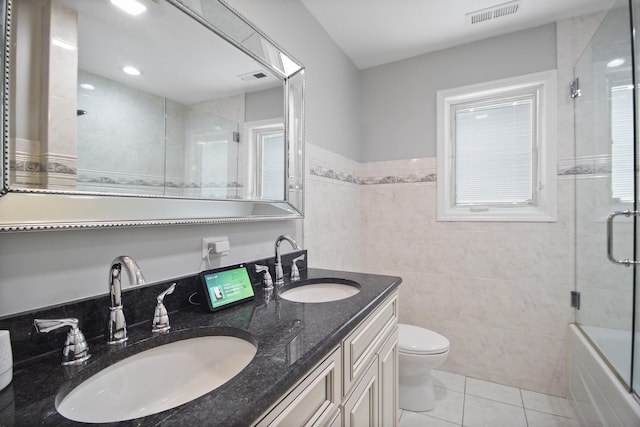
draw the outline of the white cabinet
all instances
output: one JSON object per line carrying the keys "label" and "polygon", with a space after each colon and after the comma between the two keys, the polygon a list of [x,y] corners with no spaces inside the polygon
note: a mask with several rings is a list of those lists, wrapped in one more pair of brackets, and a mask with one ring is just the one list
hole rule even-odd
{"label": "white cabinet", "polygon": [[343,393],[345,397],[342,411],[344,427],[357,427],[396,426],[398,418],[398,327],[398,300],[396,292],[372,313],[353,331],[342,342],[343,362]]}
{"label": "white cabinet", "polygon": [[379,420],[379,387],[378,368],[377,357],[371,363],[365,371],[351,394],[346,400],[343,406],[343,423],[344,427],[359,427],[376,426],[380,425]]}
{"label": "white cabinet", "polygon": [[397,327],[390,335],[365,372],[355,386],[352,392],[343,405],[344,427],[363,427],[380,426],[384,427],[397,425],[398,415],[398,376]]}
{"label": "white cabinet", "polygon": [[255,424],[259,427],[272,426],[286,427],[313,426],[326,426],[339,427],[341,423],[335,423],[336,419],[340,420],[341,384],[341,356],[340,348],[336,348],[329,356],[317,365],[305,378],[300,381]]}
{"label": "white cabinet", "polygon": [[398,413],[399,408],[398,401],[398,337],[397,328],[388,338],[378,354],[378,366],[380,414],[380,426],[395,426],[399,418]]}
{"label": "white cabinet", "polygon": [[315,367],[259,419],[255,426],[262,427],[268,426],[291,427],[307,426],[350,427],[392,427],[397,425],[398,416],[398,295],[397,290],[382,303],[342,340],[341,345]]}

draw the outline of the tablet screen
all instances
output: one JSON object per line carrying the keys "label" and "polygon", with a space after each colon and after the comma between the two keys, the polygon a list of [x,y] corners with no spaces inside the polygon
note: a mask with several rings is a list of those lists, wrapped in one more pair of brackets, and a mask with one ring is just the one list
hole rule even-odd
{"label": "tablet screen", "polygon": [[202,271],[201,276],[207,302],[209,307],[212,311],[252,298],[254,294],[253,288],[246,267],[242,264],[203,272]]}

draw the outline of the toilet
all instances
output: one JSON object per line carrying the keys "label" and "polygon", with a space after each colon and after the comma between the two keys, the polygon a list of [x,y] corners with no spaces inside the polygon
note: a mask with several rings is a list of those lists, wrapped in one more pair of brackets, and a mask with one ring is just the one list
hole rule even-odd
{"label": "toilet", "polygon": [[405,324],[399,324],[399,405],[401,409],[419,412],[435,409],[435,398],[431,370],[441,365],[447,358],[449,351],[449,339],[433,331],[416,326]]}

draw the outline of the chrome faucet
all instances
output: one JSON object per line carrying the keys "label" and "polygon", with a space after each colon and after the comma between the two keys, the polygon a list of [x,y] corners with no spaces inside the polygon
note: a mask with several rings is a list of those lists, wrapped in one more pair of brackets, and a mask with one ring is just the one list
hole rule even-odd
{"label": "chrome faucet", "polygon": [[155,333],[167,332],[170,328],[169,318],[168,313],[164,304],[164,300],[165,296],[173,293],[176,287],[176,283],[173,283],[171,286],[157,296],[156,301],[156,307],[154,312],[154,316],[152,322],[152,332]]}
{"label": "chrome faucet", "polygon": [[63,319],[34,319],[34,327],[38,333],[47,333],[63,327],[70,327],[63,350],[63,356],[62,365],[78,365],[90,358],[89,349],[85,337],[78,327],[78,318],[65,318]]}
{"label": "chrome faucet", "polygon": [[256,264],[255,267],[257,273],[263,273],[263,281],[264,289],[266,290],[273,289],[273,283],[271,275],[270,275],[268,266],[265,266]]}
{"label": "chrome faucet", "polygon": [[292,260],[291,272],[290,277],[292,282],[300,280],[300,274],[299,269],[296,262],[304,260],[305,256],[305,254],[303,254],[298,257]]}
{"label": "chrome faucet", "polygon": [[276,286],[283,285],[284,283],[282,264],[281,260],[280,247],[281,242],[285,240],[288,241],[295,250],[299,250],[300,248],[297,242],[293,237],[286,235],[281,235],[276,239],[275,246],[275,282],[274,282]]}
{"label": "chrome faucet", "polygon": [[124,315],[121,294],[121,274],[122,266],[124,265],[128,273],[130,284],[140,285],[146,283],[139,266],[130,256],[119,256],[111,264],[109,275],[109,286],[110,300],[108,330],[108,344],[116,344],[121,343],[127,340],[126,320]]}

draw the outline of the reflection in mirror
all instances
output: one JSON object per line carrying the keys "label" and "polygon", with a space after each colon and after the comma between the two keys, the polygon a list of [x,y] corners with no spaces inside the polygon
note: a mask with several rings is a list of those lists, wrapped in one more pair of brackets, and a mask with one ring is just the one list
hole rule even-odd
{"label": "reflection in mirror", "polygon": [[[301,218],[303,210],[304,140],[304,67],[221,0],[0,0],[2,29],[8,47],[3,56],[6,84],[2,88],[4,110],[0,197],[0,231],[175,224],[195,224]],[[135,11],[115,7],[124,4],[134,5]]]}
{"label": "reflection in mirror", "polygon": [[[283,81],[272,72],[168,2],[140,1],[141,13],[133,15],[115,6],[113,2],[95,0],[15,1],[14,26],[15,35],[11,111],[11,151],[15,164],[10,182],[15,188],[59,190],[210,199],[253,199],[284,200]],[[246,123],[267,119],[279,126],[279,135],[260,140],[255,150],[239,147],[251,141],[241,135]],[[245,33],[257,34],[246,24],[238,27]],[[224,20],[226,27],[233,28],[230,20]],[[240,158],[240,154],[254,156]]]}
{"label": "reflection in mirror", "polygon": [[[6,40],[3,62],[6,82],[2,89],[4,112],[2,124],[3,144],[0,162],[0,231],[6,231],[172,224],[195,224],[301,218],[303,210],[304,140],[304,68],[221,0],[0,0],[3,30]],[[115,5],[134,4],[138,9],[134,14]]]}

